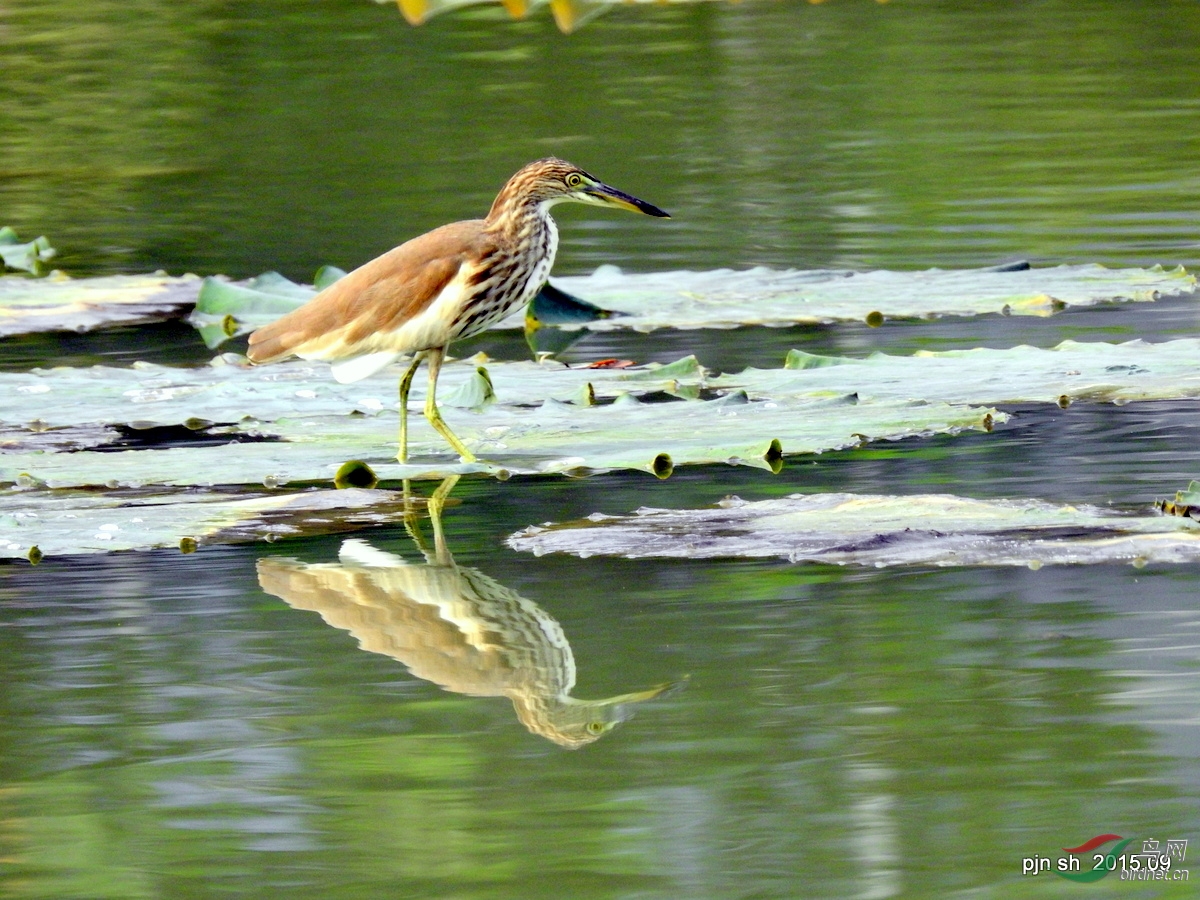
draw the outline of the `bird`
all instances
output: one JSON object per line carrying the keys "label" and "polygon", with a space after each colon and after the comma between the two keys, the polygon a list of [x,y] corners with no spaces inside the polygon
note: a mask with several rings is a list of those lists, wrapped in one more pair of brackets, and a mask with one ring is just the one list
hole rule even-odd
{"label": "bird", "polygon": [[368,262],[327,287],[302,306],[251,333],[247,355],[252,363],[263,364],[292,357],[330,361],[334,379],[343,383],[361,380],[409,353],[413,358],[399,382],[399,462],[407,462],[407,397],[421,359],[427,360],[429,383],[423,414],[466,463],[476,462],[476,457],[442,419],[436,400],[436,385],[447,348],[452,342],[478,334],[532,300],[547,280],[557,251],[558,230],[549,210],[558,203],[573,202],[624,209],[655,217],[670,218],[663,209],[607,185],[575,165],[553,156],[529,163],[514,174],[500,190],[485,218],[450,223],[414,238]]}
{"label": "bird", "polygon": [[412,675],[464,696],[509,697],[519,721],[531,732],[568,749],[577,749],[595,741],[632,716],[637,706],[680,687],[680,682],[668,682],[643,690],[600,699],[572,698],[577,670],[572,649],[559,622],[538,605],[476,569],[457,565],[447,547],[440,520],[441,506],[453,482],[448,478],[428,502],[436,546],[431,550],[419,534],[414,517],[406,518],[405,526],[426,559],[418,564],[355,537],[342,542],[337,563],[305,563],[293,558],[265,557],[257,562],[260,587],[297,609],[315,611],[331,626],[350,632],[363,650],[391,657],[404,665]]}

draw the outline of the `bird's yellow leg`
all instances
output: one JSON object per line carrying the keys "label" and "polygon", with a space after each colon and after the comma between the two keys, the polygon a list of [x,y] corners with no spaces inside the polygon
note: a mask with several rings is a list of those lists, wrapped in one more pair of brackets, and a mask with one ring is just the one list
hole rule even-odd
{"label": "bird's yellow leg", "polygon": [[436,561],[442,565],[452,565],[453,561],[446,544],[441,517],[446,499],[458,482],[460,476],[454,475],[446,478],[430,497],[428,503],[428,507],[434,534]]}
{"label": "bird's yellow leg", "polygon": [[397,460],[402,463],[406,462],[408,457],[407,446],[407,401],[413,379],[423,356],[417,354],[399,383],[399,444]]}
{"label": "bird's yellow leg", "polygon": [[429,387],[424,410],[424,414],[430,423],[448,442],[459,454],[464,462],[475,462],[476,458],[460,439],[454,434],[442,418],[436,402],[436,383],[445,352],[444,348],[437,348],[429,351],[427,356],[429,371]]}
{"label": "bird's yellow leg", "polygon": [[410,479],[402,479],[402,494],[404,502],[403,522],[405,530],[420,549],[424,550],[422,539],[418,526],[418,518],[417,505],[414,501]]}

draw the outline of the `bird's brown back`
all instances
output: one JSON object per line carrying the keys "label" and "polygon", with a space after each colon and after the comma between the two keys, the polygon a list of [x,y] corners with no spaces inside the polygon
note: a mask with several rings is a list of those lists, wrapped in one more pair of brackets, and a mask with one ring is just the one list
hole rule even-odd
{"label": "bird's brown back", "polygon": [[347,357],[363,352],[351,349],[376,333],[393,331],[425,310],[468,261],[490,258],[497,239],[485,229],[485,220],[469,220],[442,226],[392,249],[346,275],[299,308],[250,334],[248,356],[254,363],[266,363],[299,353],[331,351],[329,358],[336,358],[338,348],[347,348]]}

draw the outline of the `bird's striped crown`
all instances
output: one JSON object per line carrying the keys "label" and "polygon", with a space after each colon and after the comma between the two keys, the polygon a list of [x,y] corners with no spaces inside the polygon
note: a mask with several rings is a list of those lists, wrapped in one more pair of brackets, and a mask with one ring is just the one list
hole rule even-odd
{"label": "bird's striped crown", "polygon": [[529,163],[512,176],[497,195],[487,218],[488,224],[497,223],[506,218],[519,214],[523,208],[536,207],[572,199],[571,195],[588,182],[596,182],[593,178],[577,166],[557,158],[549,157]]}

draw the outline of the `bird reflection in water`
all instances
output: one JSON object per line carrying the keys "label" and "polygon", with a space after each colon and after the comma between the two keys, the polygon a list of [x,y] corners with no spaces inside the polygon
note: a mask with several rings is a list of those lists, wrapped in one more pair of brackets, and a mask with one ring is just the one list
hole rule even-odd
{"label": "bird reflection in water", "polygon": [[414,500],[405,519],[405,527],[426,559],[417,565],[354,537],[343,542],[337,563],[310,564],[287,558],[260,558],[257,568],[261,588],[296,608],[318,612],[329,625],[351,632],[364,650],[389,656],[403,663],[412,674],[461,695],[509,697],[520,721],[532,732],[570,749],[594,742],[632,714],[635,705],[662,695],[672,684],[598,700],[583,700],[569,696],[577,680],[573,653],[560,624],[542,608],[475,569],[457,565],[446,546],[440,515],[457,476],[445,480],[427,502],[435,544],[431,551],[420,530]]}

